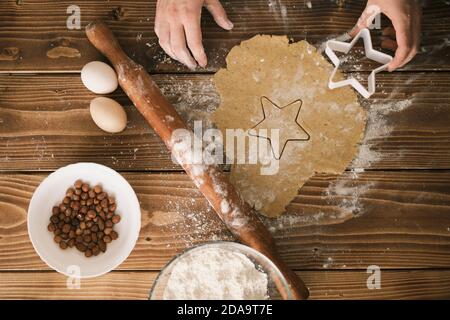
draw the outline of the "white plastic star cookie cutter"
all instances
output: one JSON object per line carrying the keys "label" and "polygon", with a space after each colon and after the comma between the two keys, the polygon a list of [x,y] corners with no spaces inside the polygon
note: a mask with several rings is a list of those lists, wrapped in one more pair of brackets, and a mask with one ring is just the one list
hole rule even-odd
{"label": "white plastic star cookie cutter", "polygon": [[[334,89],[349,85],[350,85],[366,99],[370,97],[375,91],[375,75],[378,73],[387,69],[388,65],[393,59],[390,55],[374,50],[372,46],[370,31],[365,28],[358,33],[351,42],[343,42],[335,40],[328,40],[326,43],[326,47],[325,52],[332,62],[335,67],[330,76],[328,86],[330,89]],[[341,61],[335,53],[335,51],[347,54],[360,38],[362,38],[364,43],[364,48],[366,57],[383,65],[371,71],[368,80],[368,89],[365,88],[359,81],[352,77],[341,81],[333,81],[336,74],[341,63]]]}

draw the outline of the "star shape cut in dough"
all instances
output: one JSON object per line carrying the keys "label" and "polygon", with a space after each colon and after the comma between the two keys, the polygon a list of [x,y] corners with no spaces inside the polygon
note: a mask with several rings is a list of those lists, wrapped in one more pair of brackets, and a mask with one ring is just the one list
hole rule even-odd
{"label": "star shape cut in dough", "polygon": [[[356,90],[366,99],[370,97],[375,91],[375,74],[387,69],[388,65],[393,59],[391,56],[375,50],[373,48],[369,29],[362,29],[353,39],[350,43],[334,40],[327,40],[325,52],[332,62],[335,67],[330,76],[328,86],[331,89],[342,87],[348,85],[352,86]],[[367,89],[357,80],[353,77],[351,77],[341,81],[335,81],[333,80],[339,68],[341,61],[335,53],[335,51],[347,54],[361,38],[363,39],[364,45],[364,49],[366,57],[383,65],[373,70],[368,77],[368,87]]]}
{"label": "star shape cut in dough", "polygon": [[[249,131],[249,135],[268,140],[275,159],[280,160],[283,153],[288,142],[293,141],[306,141],[310,140],[310,135],[300,124],[298,120],[302,104],[302,100],[300,99],[296,100],[285,106],[281,107],[276,104],[267,97],[264,96],[260,98],[263,116],[263,119],[252,128]],[[275,150],[274,143],[271,139],[270,136],[273,129],[279,129],[279,141],[278,146],[281,147],[281,151]]]}

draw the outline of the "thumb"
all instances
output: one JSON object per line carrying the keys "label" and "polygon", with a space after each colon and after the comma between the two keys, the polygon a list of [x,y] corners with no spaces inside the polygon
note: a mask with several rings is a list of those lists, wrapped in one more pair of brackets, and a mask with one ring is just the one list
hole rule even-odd
{"label": "thumb", "polygon": [[366,28],[360,24],[359,19],[357,24],[355,24],[355,26],[347,33],[349,34],[351,38],[353,38],[364,28]]}
{"label": "thumb", "polygon": [[367,7],[366,7],[362,14],[353,28],[349,33],[349,34],[352,38],[356,36],[362,29],[367,28],[370,26],[375,18],[380,12],[379,8],[376,6],[369,6]]}
{"label": "thumb", "polygon": [[209,12],[210,12],[214,19],[217,24],[221,27],[226,30],[231,30],[233,27],[233,23],[229,20],[225,11],[223,7],[219,1],[217,0],[205,0],[205,6]]}

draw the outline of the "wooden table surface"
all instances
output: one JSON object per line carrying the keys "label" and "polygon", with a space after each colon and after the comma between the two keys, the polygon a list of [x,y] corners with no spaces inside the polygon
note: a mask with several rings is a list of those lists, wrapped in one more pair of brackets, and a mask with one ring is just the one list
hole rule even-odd
{"label": "wooden table surface", "polygon": [[[75,3],[80,7],[83,27],[93,19],[101,18],[111,26],[128,53],[155,75],[157,82],[187,120],[205,118],[220,102],[212,81],[213,73],[225,65],[224,58],[231,47],[256,34],[287,34],[295,40],[305,39],[316,45],[351,28],[365,5],[365,1],[313,1],[310,9],[304,1],[263,1],[257,0],[223,1],[235,28],[231,33],[217,27],[207,13],[203,19],[204,40],[209,58],[209,68],[193,73],[167,58],[158,46],[153,30],[155,1],[145,0],[124,1],[84,0],[72,1],[2,0],[0,7],[0,298],[99,299],[146,299],[155,277],[173,255],[194,244],[216,239],[232,239],[198,192],[179,167],[173,165],[166,149],[120,90],[111,95],[125,105],[129,120],[128,128],[122,134],[108,135],[99,130],[90,119],[88,105],[94,95],[83,88],[79,73],[85,63],[102,58],[88,42],[82,30],[66,29],[67,7]],[[369,112],[368,132],[362,146],[360,157],[340,176],[319,174],[310,179],[288,207],[286,215],[275,220],[265,220],[276,239],[283,258],[299,273],[311,290],[311,299],[385,299],[450,298],[450,5],[448,1],[425,1],[422,52],[405,68],[394,73],[384,73],[379,76],[377,93],[364,105]],[[36,254],[28,238],[26,220],[28,204],[34,190],[44,177],[61,166],[82,161],[91,161],[107,165],[123,173],[137,192],[142,208],[142,228],[136,247],[128,259],[114,271],[100,277],[82,281],[80,290],[67,289],[65,277],[49,269]],[[381,267],[381,289],[369,290],[366,284],[370,264]],[[370,71],[367,62],[346,66],[347,73]],[[379,44],[379,32],[375,31],[374,43]]]}

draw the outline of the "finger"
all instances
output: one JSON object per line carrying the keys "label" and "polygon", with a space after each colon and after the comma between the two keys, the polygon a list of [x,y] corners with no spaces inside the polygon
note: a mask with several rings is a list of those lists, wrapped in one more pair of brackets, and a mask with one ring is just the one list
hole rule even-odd
{"label": "finger", "polygon": [[398,68],[401,67],[407,63],[413,47],[412,39],[409,35],[409,31],[410,27],[408,21],[404,19],[399,19],[397,20],[393,20],[393,24],[396,31],[396,35],[397,43],[398,47],[395,53],[394,59],[391,62],[388,67],[388,71],[393,71]]}
{"label": "finger", "polygon": [[366,12],[364,11],[353,28],[349,33],[349,34],[352,38],[356,36],[361,30],[367,27],[367,20],[368,16]]}
{"label": "finger", "polygon": [[409,61],[408,57],[409,58],[411,51],[411,49],[406,47],[401,47],[399,46],[396,51],[393,59],[390,63],[389,62],[388,71],[393,71],[403,66]]}
{"label": "finger", "polygon": [[218,0],[206,0],[205,2],[205,6],[209,12],[210,12],[214,19],[217,24],[221,27],[226,30],[230,30],[233,28],[233,24],[228,18],[224,8]]}
{"label": "finger", "polygon": [[195,59],[201,67],[205,67],[207,63],[207,59],[202,42],[202,36],[200,24],[200,14],[198,19],[193,20],[185,24],[184,26],[187,44],[191,52]]}
{"label": "finger", "polygon": [[191,55],[187,48],[186,44],[186,40],[185,33],[183,25],[179,24],[177,25],[171,25],[170,34],[170,41],[171,49],[178,61],[184,64],[191,69],[195,69],[197,65],[194,59]]}
{"label": "finger", "polygon": [[384,50],[385,49],[393,51],[396,51],[398,47],[397,42],[395,40],[388,38],[387,38],[383,40],[382,39],[381,46]]}
{"label": "finger", "polygon": [[413,35],[413,45],[405,61],[404,65],[408,63],[416,56],[419,51],[420,47],[420,36]]}
{"label": "finger", "polygon": [[169,24],[165,23],[155,23],[155,32],[159,40],[159,44],[160,46],[171,58],[176,60],[176,58],[174,54],[171,49],[170,42],[170,31]]}

